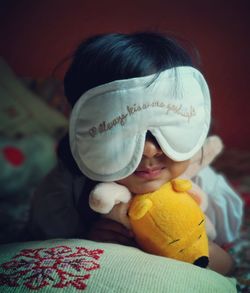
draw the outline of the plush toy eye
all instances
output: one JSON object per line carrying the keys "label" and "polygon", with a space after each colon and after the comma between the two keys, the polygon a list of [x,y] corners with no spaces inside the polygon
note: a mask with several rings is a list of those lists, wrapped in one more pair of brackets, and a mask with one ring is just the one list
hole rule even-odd
{"label": "plush toy eye", "polygon": [[198,239],[200,239],[202,236],[203,235],[199,235]]}
{"label": "plush toy eye", "polygon": [[203,218],[202,221],[197,225],[201,225],[205,220]]}
{"label": "plush toy eye", "polygon": [[176,242],[180,241],[180,239],[177,239],[172,241],[168,244],[170,245]]}
{"label": "plush toy eye", "polygon": [[182,249],[178,252],[181,253],[185,250],[183,249]]}

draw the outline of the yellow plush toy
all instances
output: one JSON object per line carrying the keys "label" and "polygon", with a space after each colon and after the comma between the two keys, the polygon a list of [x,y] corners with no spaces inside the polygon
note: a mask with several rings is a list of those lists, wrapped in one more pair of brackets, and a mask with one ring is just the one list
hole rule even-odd
{"label": "yellow plush toy", "polygon": [[208,205],[208,199],[206,194],[195,184],[186,178],[192,178],[203,168],[211,163],[222,150],[223,146],[219,137],[215,136],[210,136],[206,141],[202,149],[191,159],[190,165],[186,171],[180,177],[185,179],[176,178],[162,186],[159,190],[147,194],[132,196],[127,188],[114,182],[98,183],[90,193],[89,204],[92,209],[102,214],[106,217],[121,223],[129,229],[133,230],[139,246],[147,252],[195,264],[205,268],[208,264],[208,238],[213,241],[216,237],[216,231],[210,219],[204,214]]}
{"label": "yellow plush toy", "polygon": [[198,197],[198,194],[193,191],[191,180],[177,178],[165,184],[159,189],[151,193],[136,195],[132,197],[131,194],[127,188],[114,182],[104,183],[99,183],[90,194],[89,204],[92,209],[101,213],[106,217],[112,219],[121,223],[133,231],[138,245],[145,251],[154,254],[192,263],[201,267],[206,267],[208,264],[208,240],[206,231],[206,227],[210,235],[213,235],[213,226],[204,226],[210,222],[203,212],[196,200],[203,201],[202,197]]}
{"label": "yellow plush toy", "polygon": [[187,193],[192,187],[190,180],[175,179],[164,185],[157,191],[143,195],[137,195],[132,198],[129,209],[129,213],[130,223],[136,239],[139,245],[144,251],[162,256],[168,257],[187,262],[193,263],[204,268],[208,265],[208,240],[205,228],[205,216],[196,201]]}

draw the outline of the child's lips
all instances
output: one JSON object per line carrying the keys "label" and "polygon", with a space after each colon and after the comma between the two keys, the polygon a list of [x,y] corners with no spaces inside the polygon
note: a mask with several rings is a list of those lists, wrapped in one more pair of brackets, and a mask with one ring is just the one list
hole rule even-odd
{"label": "child's lips", "polygon": [[165,169],[162,167],[154,167],[156,168],[151,168],[139,169],[134,172],[135,175],[141,178],[148,179],[155,179],[159,177],[162,173],[162,171]]}

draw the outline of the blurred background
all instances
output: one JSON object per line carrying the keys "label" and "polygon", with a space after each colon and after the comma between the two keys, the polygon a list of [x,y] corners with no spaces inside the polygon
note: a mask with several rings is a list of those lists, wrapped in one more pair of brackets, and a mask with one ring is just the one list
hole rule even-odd
{"label": "blurred background", "polygon": [[[181,1],[153,0],[155,1],[135,0],[120,1],[114,0],[99,1],[95,0],[35,0],[10,0],[1,2],[0,17],[0,50],[1,54],[10,67],[21,77],[27,77],[39,79],[48,78],[57,64],[72,52],[79,42],[84,38],[94,34],[108,32],[126,32],[149,29],[155,29],[165,32],[169,32],[189,42],[199,50],[201,58],[201,68],[207,78],[213,99],[213,131],[221,136],[227,147],[249,150],[250,141],[250,104],[249,100],[250,84],[249,80],[250,76],[250,2],[246,0],[221,0],[199,1],[195,0]],[[59,79],[63,79],[64,67],[56,73]]]}

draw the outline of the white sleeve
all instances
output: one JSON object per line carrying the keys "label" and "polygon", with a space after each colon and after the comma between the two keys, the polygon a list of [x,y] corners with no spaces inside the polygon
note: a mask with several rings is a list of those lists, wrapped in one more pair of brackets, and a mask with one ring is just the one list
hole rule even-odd
{"label": "white sleeve", "polygon": [[226,180],[222,175],[218,174],[210,167],[206,167],[199,172],[198,175],[191,179],[202,188],[204,192],[208,195],[208,207],[205,212],[206,214],[214,225],[217,233],[217,236],[215,240],[218,244],[225,244],[234,241],[238,236],[240,229],[242,221],[243,211],[243,203],[241,199],[237,193],[232,189]]}

